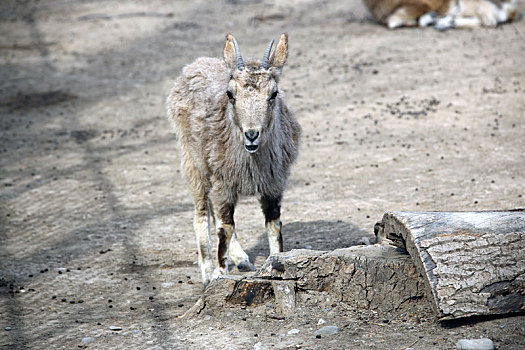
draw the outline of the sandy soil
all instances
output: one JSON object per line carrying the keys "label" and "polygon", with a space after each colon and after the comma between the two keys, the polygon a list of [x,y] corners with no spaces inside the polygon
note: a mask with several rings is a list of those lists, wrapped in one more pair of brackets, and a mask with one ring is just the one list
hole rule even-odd
{"label": "sandy soil", "polygon": [[[248,309],[232,308],[219,318],[212,315],[188,320],[178,319],[202,294],[192,229],[192,202],[179,171],[179,156],[165,116],[164,101],[170,86],[183,66],[199,56],[221,56],[225,32],[235,33],[244,56],[261,57],[269,40],[286,31],[290,38],[290,55],[282,80],[289,104],[294,108],[304,130],[301,156],[294,169],[283,205],[285,248],[331,249],[359,244],[363,237],[373,239],[373,226],[386,210],[475,210],[525,207],[525,64],[525,21],[490,29],[437,32],[432,29],[404,29],[390,31],[372,22],[364,6],[359,1],[261,1],[257,0],[201,1],[69,1],[5,1],[0,2],[0,323],[0,347],[4,349],[71,349],[79,346],[95,349],[343,349],[358,348],[381,349],[451,349],[458,339],[488,336],[500,350],[525,348],[525,315],[443,326],[430,315],[382,315],[365,310],[352,310],[339,303],[320,308],[312,305],[285,319],[274,319]],[[259,267],[269,253],[263,234],[263,217],[255,199],[243,199],[235,215],[240,240]],[[340,328],[338,334],[315,338],[320,318]]]}

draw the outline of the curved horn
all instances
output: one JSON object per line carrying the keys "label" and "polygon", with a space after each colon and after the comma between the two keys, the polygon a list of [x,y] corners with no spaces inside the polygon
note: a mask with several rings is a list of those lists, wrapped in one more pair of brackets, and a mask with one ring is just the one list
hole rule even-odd
{"label": "curved horn", "polygon": [[236,58],[237,69],[240,70],[244,69],[245,66],[243,60],[237,43],[235,38],[233,38],[233,42],[235,50],[235,54]]}
{"label": "curved horn", "polygon": [[262,60],[262,67],[267,70],[268,68],[269,62],[269,58],[274,41],[274,39],[272,39],[267,48]]}

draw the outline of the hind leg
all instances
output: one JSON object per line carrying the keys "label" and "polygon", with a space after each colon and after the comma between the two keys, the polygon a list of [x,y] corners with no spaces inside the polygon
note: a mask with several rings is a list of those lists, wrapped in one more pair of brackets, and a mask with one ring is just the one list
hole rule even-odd
{"label": "hind leg", "polygon": [[202,281],[205,286],[210,282],[213,269],[212,249],[211,238],[211,228],[210,221],[212,217],[211,212],[208,195],[210,186],[209,181],[196,167],[190,157],[186,153],[183,147],[183,158],[182,167],[190,186],[195,208],[193,225],[195,234],[198,254],[198,261],[201,272]]}
{"label": "hind leg", "polygon": [[412,6],[402,6],[398,8],[391,14],[386,18],[385,22],[388,28],[393,29],[400,27],[407,26],[418,26],[418,18],[426,12],[425,9],[421,8],[418,6]]}
{"label": "hind leg", "polygon": [[208,201],[204,193],[196,193],[194,196],[195,205],[194,228],[196,236],[199,264],[201,271],[202,281],[205,286],[210,282],[213,267],[211,239],[210,235],[211,231],[210,220],[210,213],[208,205]]}

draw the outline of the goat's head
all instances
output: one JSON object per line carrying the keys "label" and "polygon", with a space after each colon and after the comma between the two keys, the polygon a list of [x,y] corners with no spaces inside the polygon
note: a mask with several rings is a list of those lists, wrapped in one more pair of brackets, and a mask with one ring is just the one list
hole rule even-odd
{"label": "goat's head", "polygon": [[245,65],[236,41],[232,34],[227,34],[224,49],[224,59],[231,72],[230,78],[226,93],[232,106],[234,123],[239,128],[242,141],[246,150],[251,153],[255,152],[265,143],[266,133],[274,121],[275,110],[280,102],[279,91],[277,83],[288,54],[288,39],[287,34],[282,34],[276,48],[272,52],[273,40],[269,44],[261,61],[248,61]]}

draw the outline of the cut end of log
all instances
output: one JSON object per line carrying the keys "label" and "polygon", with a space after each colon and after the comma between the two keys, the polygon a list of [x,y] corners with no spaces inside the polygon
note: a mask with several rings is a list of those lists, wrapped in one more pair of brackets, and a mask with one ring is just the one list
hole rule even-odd
{"label": "cut end of log", "polygon": [[428,295],[432,296],[434,306],[440,320],[447,320],[470,316],[502,314],[525,311],[525,211],[521,210],[507,211],[475,212],[386,212],[376,234],[380,240],[387,241],[408,251],[419,271],[424,276]]}

